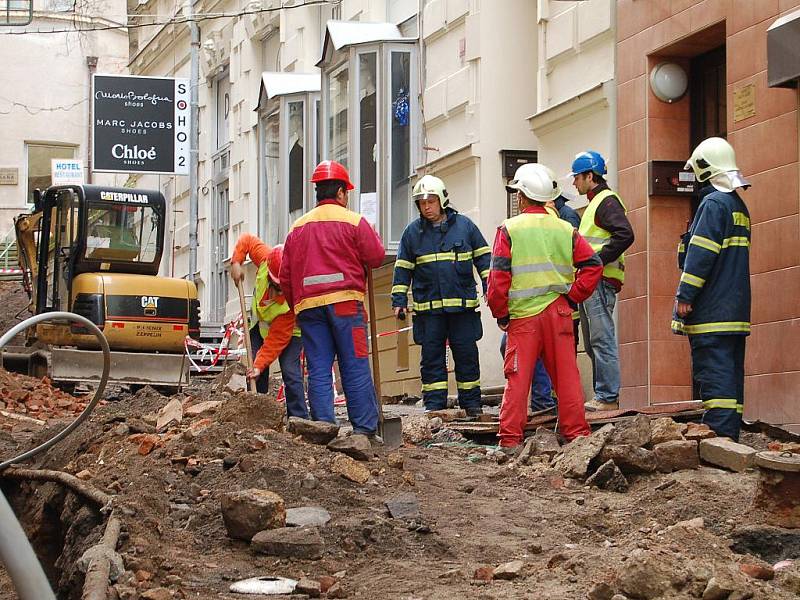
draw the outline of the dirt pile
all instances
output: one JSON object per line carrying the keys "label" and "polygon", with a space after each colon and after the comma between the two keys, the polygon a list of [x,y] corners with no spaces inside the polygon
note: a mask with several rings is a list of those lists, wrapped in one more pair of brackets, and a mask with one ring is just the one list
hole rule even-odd
{"label": "dirt pile", "polygon": [[[0,369],[0,410],[41,420],[57,419],[76,415],[83,411],[90,399],[89,397],[79,398],[63,392],[52,386],[48,378],[40,379],[10,372]],[[0,428],[10,430],[16,422],[7,415],[5,419],[0,414]]]}
{"label": "dirt pile", "polygon": [[[603,442],[569,463],[584,475],[570,479],[560,467],[566,452],[551,433],[541,429],[532,439],[526,453],[515,458],[453,435],[440,418],[420,443],[389,452],[380,448],[370,461],[355,461],[283,429],[282,406],[271,397],[227,392],[211,385],[167,398],[148,388],[99,408],[85,427],[38,461],[37,467],[65,470],[114,497],[114,513],[124,522],[119,551],[126,567],[113,587],[120,600],[144,598],[245,598],[229,592],[232,583],[254,577],[288,577],[303,584],[298,588],[313,596],[377,599],[526,598],[616,600],[640,598],[793,598],[800,587],[800,570],[792,564],[782,570],[772,566],[780,559],[800,559],[800,533],[767,531],[749,508],[758,476],[752,469],[738,474],[700,464],[666,473],[655,454],[657,444],[687,441],[684,429],[661,422],[655,437],[642,420],[602,433]],[[39,548],[52,549],[43,555],[61,598],[79,598],[82,576],[75,567],[76,558],[99,539],[103,522],[98,512],[55,485],[1,481]],[[280,496],[286,515],[274,528],[257,533],[251,542],[231,538],[222,515],[223,499],[240,492],[259,498]],[[625,493],[585,485],[584,480],[610,461],[625,476]],[[0,575],[0,597],[12,597],[8,583]],[[649,451],[643,463],[631,462],[642,453],[627,448]],[[770,439],[746,440],[765,448]]]}

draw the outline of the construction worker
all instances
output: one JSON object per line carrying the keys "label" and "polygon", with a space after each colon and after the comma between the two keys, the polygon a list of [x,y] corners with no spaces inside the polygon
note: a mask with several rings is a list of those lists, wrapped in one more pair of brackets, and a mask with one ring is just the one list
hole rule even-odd
{"label": "construction worker", "polygon": [[572,165],[573,184],[581,195],[586,195],[590,201],[582,216],[579,228],[580,233],[597,253],[603,264],[603,278],[592,295],[580,305],[581,324],[584,330],[584,346],[591,359],[593,368],[594,398],[585,404],[587,410],[613,410],[619,408],[620,369],[618,348],[613,315],[617,295],[621,290],[624,280],[624,252],[634,241],[633,229],[626,215],[626,209],[618,194],[610,190],[604,178],[607,172],[605,161],[599,153],[590,150],[577,154]]}
{"label": "construction worker", "polygon": [[504,360],[504,371],[507,381],[500,411],[500,445],[512,453],[522,443],[533,370],[537,359],[541,356],[558,395],[560,432],[568,441],[591,432],[584,415],[583,396],[574,348],[572,313],[575,306],[591,295],[602,276],[602,263],[591,247],[575,229],[546,208],[545,204],[558,196],[558,185],[551,171],[542,165],[533,163],[521,166],[506,189],[516,194],[520,214],[505,221],[498,229],[492,251],[492,261],[487,294],[489,306],[500,328],[509,335]]}
{"label": "construction worker", "polygon": [[326,160],[317,165],[310,180],[316,185],[317,206],[294,223],[286,239],[280,277],[281,286],[288,301],[295,311],[303,339],[308,371],[308,397],[313,419],[335,423],[332,387],[332,366],[337,357],[349,416],[354,435],[375,436],[378,423],[378,405],[370,370],[365,310],[366,270],[381,266],[385,253],[383,243],[374,229],[364,217],[347,209],[349,191],[354,189],[345,166],[335,161]]}
{"label": "construction worker", "polygon": [[[550,409],[556,410],[557,404],[552,387],[552,383],[541,358],[536,361],[531,392],[531,411],[535,413]],[[567,205],[567,199],[561,194],[560,187],[556,188],[558,195],[554,201],[546,203],[546,207],[551,208],[557,212],[559,217],[577,229],[580,224],[580,217],[574,209]],[[575,337],[575,348],[577,353],[577,345],[579,330],[578,311],[573,311],[573,330]],[[501,356],[504,356],[507,343],[507,334],[503,333],[500,346]],[[552,171],[548,171],[551,176]]]}
{"label": "construction worker", "polygon": [[256,388],[259,393],[267,393],[269,385],[269,365],[277,358],[281,368],[288,415],[308,419],[308,411],[306,403],[301,360],[302,346],[300,331],[295,324],[295,316],[281,290],[279,278],[283,252],[282,244],[270,249],[260,238],[245,232],[237,241],[231,260],[231,278],[237,284],[245,278],[242,264],[248,256],[257,268],[256,283],[251,306],[251,327],[249,333],[255,356],[252,369],[248,371],[247,377],[256,380]]}
{"label": "construction worker", "polygon": [[736,190],[750,187],[737,168],[734,150],[725,139],[713,137],[700,142],[685,166],[693,169],[697,181],[703,185],[699,192],[701,200],[688,232],[684,235],[678,251],[678,264],[682,271],[677,292],[672,329],[675,334],[688,335],[691,350],[693,381],[706,410],[702,420],[719,435],[738,440],[743,410],[745,339],[750,332],[750,303],[749,252],[751,235],[749,211]]}
{"label": "construction worker", "polygon": [[412,197],[421,215],[406,227],[401,237],[394,272],[392,291],[392,305],[395,315],[399,317],[407,310],[408,302],[407,292],[411,286],[413,301],[413,339],[421,348],[421,370],[423,401],[428,412],[447,408],[447,391],[446,344],[450,346],[454,360],[459,405],[470,417],[481,414],[480,370],[477,341],[483,336],[473,271],[473,266],[477,269],[485,292],[490,263],[490,248],[475,224],[449,206],[448,194],[443,181],[437,177],[425,175],[413,186]]}

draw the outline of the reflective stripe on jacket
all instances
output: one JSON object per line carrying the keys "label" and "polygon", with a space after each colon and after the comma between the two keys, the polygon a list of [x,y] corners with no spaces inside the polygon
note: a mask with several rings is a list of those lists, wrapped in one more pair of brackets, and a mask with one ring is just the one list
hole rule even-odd
{"label": "reflective stripe on jacket", "polygon": [[544,213],[523,213],[505,221],[505,225],[511,240],[512,253],[511,262],[511,285],[508,304],[511,319],[533,316],[541,312],[561,295],[568,293],[574,280],[574,270],[572,264],[572,252],[574,228],[569,224],[548,212]]}
{"label": "reflective stripe on jacket", "polygon": [[[263,273],[268,273],[268,259],[271,249],[255,235],[244,233],[238,239],[231,259],[232,263],[242,264],[249,256],[254,265],[258,267],[256,286],[251,305],[251,312],[254,316],[254,320],[259,321],[259,331],[262,335],[263,343],[254,359],[254,367],[264,372],[269,366],[283,351],[292,339],[293,331],[296,331],[295,317],[283,295],[278,294],[271,300],[264,295],[268,293],[269,287],[263,285],[264,279]],[[286,310],[280,309],[280,314],[270,315],[267,331],[262,328],[257,307],[263,302],[271,302]],[[261,278],[261,287],[259,283],[259,274]]]}
{"label": "reflective stripe on jacket", "polygon": [[[608,189],[604,189],[595,195],[586,208],[581,219],[579,231],[595,252],[599,252],[602,247],[611,241],[611,233],[597,224],[595,218],[597,210],[603,200],[611,196],[616,197],[623,209],[627,212],[624,204],[618,194]],[[620,284],[624,283],[624,254],[621,254],[618,259],[603,266],[603,277],[619,280]]]}
{"label": "reflective stripe on jacket", "polygon": [[[542,281],[540,287],[554,285],[551,289],[543,290],[544,300],[530,303],[527,308],[522,303],[519,315],[529,311],[544,310],[557,296],[550,295],[563,285],[568,289],[564,294],[574,306],[588,298],[594,291],[602,275],[602,261],[585,239],[575,230],[541,205],[527,207],[522,214],[514,217],[520,224],[534,224],[515,233],[515,240],[511,236],[507,227],[509,220],[499,227],[493,244],[491,269],[488,283],[487,300],[493,316],[499,320],[518,317],[510,315],[512,304],[511,293],[515,275],[512,271],[517,263],[517,279],[527,272],[536,274],[538,267],[548,271],[549,266],[530,266],[535,265],[560,265],[552,270],[559,274],[548,281]],[[568,252],[566,261],[576,269],[573,276],[563,271],[564,252]],[[557,233],[544,233],[543,222]],[[570,277],[575,277],[570,286],[565,279]],[[530,283],[538,285],[533,277]],[[538,218],[527,219],[528,215]],[[564,238],[567,242],[564,249]]]}
{"label": "reflective stripe on jacket", "polygon": [[473,271],[478,271],[484,292],[489,271],[491,250],[477,226],[470,219],[449,208],[445,208],[446,219],[436,226],[421,217],[411,222],[402,233],[394,270],[392,291],[392,307],[406,307],[408,303],[407,292],[411,289],[413,300],[413,309],[417,312],[456,312],[475,309],[479,305]]}
{"label": "reflective stripe on jacket", "polygon": [[[251,307],[252,320],[258,323],[260,333],[263,339],[267,339],[271,324],[279,316],[290,312],[290,308],[283,295],[277,295],[273,298],[269,298],[269,279],[268,262],[264,261],[259,265]],[[292,334],[295,338],[301,336],[299,327],[295,324]]]}
{"label": "reflective stripe on jacket", "polygon": [[708,185],[701,190],[701,202],[688,232],[682,237],[678,253],[679,266],[682,270],[676,296],[677,300],[692,305],[692,310],[683,320],[673,314],[672,329],[675,334],[699,335],[703,334],[746,335],[750,334],[750,314],[751,298],[749,264],[749,254],[751,234],[748,209],[738,194],[721,192]]}
{"label": "reflective stripe on jacket", "polygon": [[382,263],[385,253],[381,239],[366,219],[342,206],[334,200],[323,200],[313,209],[298,219],[294,224],[286,239],[280,275],[281,289],[296,313],[306,309],[352,300],[363,302],[366,288],[365,268],[378,268]]}

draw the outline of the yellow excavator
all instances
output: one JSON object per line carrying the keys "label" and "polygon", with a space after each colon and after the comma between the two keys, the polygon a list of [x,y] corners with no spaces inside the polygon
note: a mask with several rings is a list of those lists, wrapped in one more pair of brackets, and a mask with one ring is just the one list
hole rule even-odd
{"label": "yellow excavator", "polygon": [[[30,311],[35,314],[57,311],[69,311],[86,317],[102,330],[112,351],[110,380],[127,384],[177,387],[188,382],[189,366],[183,349],[186,335],[199,339],[200,330],[199,303],[195,284],[188,280],[158,276],[164,243],[166,218],[166,201],[159,191],[89,185],[50,186],[45,192],[34,194],[34,212],[19,215],[15,220],[19,260],[23,275],[23,283],[31,298]],[[3,364],[14,370],[24,370],[39,377],[47,373],[56,384],[99,381],[102,362],[96,338],[78,324],[41,323],[28,330],[26,345],[31,351],[3,353]]]}

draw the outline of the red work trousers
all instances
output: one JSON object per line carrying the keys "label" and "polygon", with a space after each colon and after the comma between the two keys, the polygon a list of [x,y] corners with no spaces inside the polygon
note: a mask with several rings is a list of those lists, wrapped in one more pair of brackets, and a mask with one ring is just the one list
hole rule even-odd
{"label": "red work trousers", "polygon": [[537,359],[541,356],[558,397],[559,429],[564,438],[569,441],[577,437],[589,435],[591,430],[585,418],[584,399],[575,353],[572,310],[563,295],[552,303],[542,312],[531,317],[512,319],[507,330],[508,338],[504,362],[504,373],[507,380],[500,410],[500,427],[499,434],[501,446],[512,447],[521,444],[523,440],[533,373]]}

